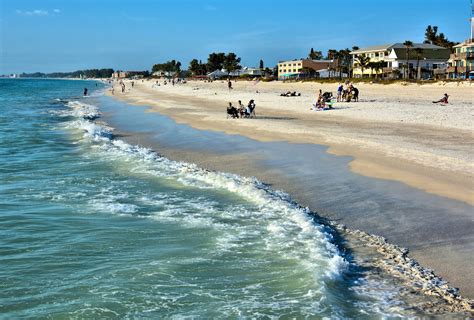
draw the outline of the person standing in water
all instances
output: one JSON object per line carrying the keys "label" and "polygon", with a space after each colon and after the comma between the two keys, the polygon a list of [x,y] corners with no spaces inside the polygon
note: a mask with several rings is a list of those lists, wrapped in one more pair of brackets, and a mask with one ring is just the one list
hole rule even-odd
{"label": "person standing in water", "polygon": [[87,96],[88,92],[88,89],[86,88],[84,88],[84,92],[83,95],[86,96]]}

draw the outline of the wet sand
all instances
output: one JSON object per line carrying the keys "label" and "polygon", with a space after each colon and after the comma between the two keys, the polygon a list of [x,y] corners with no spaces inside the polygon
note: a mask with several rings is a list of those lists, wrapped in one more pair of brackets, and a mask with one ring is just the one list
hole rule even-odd
{"label": "wet sand", "polygon": [[[284,126],[293,121],[307,131],[304,139],[270,131],[264,124],[261,129],[255,119],[222,120],[212,129],[234,134],[244,132],[249,136],[256,136],[263,141],[287,140],[295,144],[282,144],[270,153],[261,145],[271,145],[276,143],[269,143],[253,146],[258,150],[251,150],[212,145],[208,143],[213,137],[204,138],[202,145],[194,143],[192,136],[180,144],[168,137],[152,138],[154,129],[145,124],[141,127],[147,132],[137,135],[140,144],[146,143],[169,158],[197,163],[201,167],[255,177],[289,193],[302,205],[306,205],[323,216],[343,223],[353,228],[387,237],[389,241],[410,249],[411,255],[423,265],[435,269],[437,273],[450,281],[452,285],[460,287],[462,294],[468,297],[474,297],[474,282],[469,275],[474,273],[472,255],[474,248],[472,210],[472,181],[469,169],[462,173],[462,161],[458,161],[455,166],[461,175],[430,166],[389,157],[367,151],[366,146],[359,150],[353,145],[337,145],[317,151],[307,151],[309,146],[295,142],[321,143],[322,138],[310,130],[316,121],[319,132],[325,130],[334,134],[347,131],[372,139],[377,135],[382,140],[406,141],[407,145],[424,142],[434,148],[445,148],[469,156],[472,144],[466,137],[466,129],[455,130],[449,127],[439,127],[432,131],[430,126],[411,124],[400,129],[387,123],[360,120],[352,121],[330,117],[319,119],[293,116],[273,110],[267,115],[265,108],[258,115],[265,122],[279,122],[278,126]],[[205,113],[216,113],[214,102],[192,97],[177,96],[167,92],[160,92],[159,99],[146,93],[152,88],[143,88],[138,96],[132,96],[133,90],[122,96],[130,102],[152,106],[152,110],[169,115],[179,122],[189,122],[193,127],[205,129],[210,126]],[[350,173],[340,172],[349,166],[356,172],[370,171],[370,176],[400,181],[437,194],[459,198],[456,194],[461,191],[465,196],[458,201],[428,194],[395,182],[365,178],[340,179]],[[231,145],[233,138],[237,144],[250,144],[246,141],[241,142],[239,136],[228,136]],[[340,155],[350,154],[356,158],[330,156],[327,152]],[[137,122],[131,121],[130,130],[136,133]],[[422,188],[416,184],[421,181],[431,184]],[[322,174],[320,170],[328,170],[338,174]],[[300,150],[287,149],[291,146],[301,146]],[[313,171],[311,165],[319,167],[324,162],[322,168]],[[173,141],[173,145],[166,145],[166,139]],[[331,178],[332,183],[320,183]],[[322,154],[326,154],[328,158],[322,160]],[[223,108],[219,106],[219,117]]]}

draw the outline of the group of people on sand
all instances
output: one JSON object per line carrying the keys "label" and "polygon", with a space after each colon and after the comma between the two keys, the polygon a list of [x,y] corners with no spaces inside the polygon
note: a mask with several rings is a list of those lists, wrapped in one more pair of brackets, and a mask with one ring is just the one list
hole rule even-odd
{"label": "group of people on sand", "polygon": [[333,99],[332,101],[333,96],[332,92],[324,92],[324,94],[320,88],[316,101],[316,102],[311,109],[316,110],[320,110],[333,109],[332,104],[333,106]]}
{"label": "group of people on sand", "polygon": [[[185,84],[186,82],[186,80],[179,78],[173,78],[171,79],[172,80],[166,79],[163,81],[163,85],[167,85],[170,84],[173,86],[175,86],[175,84]],[[153,83],[152,88],[161,86],[161,84],[157,79],[154,84]]]}
{"label": "group of people on sand", "polygon": [[348,81],[347,80],[344,84],[340,83],[337,90],[337,94],[336,101],[339,102],[343,102],[358,101],[359,95],[359,90],[355,87],[354,87],[352,83]]}
{"label": "group of people on sand", "polygon": [[238,100],[238,106],[234,107],[230,101],[229,104],[227,108],[227,113],[228,117],[235,118],[249,118],[252,116],[256,117],[255,112],[256,105],[255,102],[252,98],[248,103],[246,107],[242,104],[241,100]]}
{"label": "group of people on sand", "polygon": [[281,93],[280,96],[289,97],[301,96],[301,93],[297,93],[296,91],[290,92],[292,91],[289,91],[285,93]]}

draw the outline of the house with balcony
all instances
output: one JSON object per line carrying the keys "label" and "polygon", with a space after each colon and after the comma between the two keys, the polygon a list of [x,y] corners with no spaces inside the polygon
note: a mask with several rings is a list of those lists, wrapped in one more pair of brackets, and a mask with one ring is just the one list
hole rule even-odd
{"label": "house with balcony", "polygon": [[331,67],[333,63],[333,60],[319,60],[303,59],[299,59],[301,60],[281,61],[278,64],[278,80],[296,79],[308,76],[312,74],[316,75],[318,70],[327,69]]}
{"label": "house with balcony", "polygon": [[[434,75],[441,75],[445,73],[450,51],[446,48],[431,44],[421,43],[415,43],[409,49],[407,58],[407,48],[401,43],[389,44],[364,48],[357,50],[351,52],[352,58],[353,77],[381,77],[398,78],[403,75],[407,78],[417,79],[428,78]],[[368,65],[361,66],[359,62],[359,56],[364,56],[368,58],[368,62],[381,62],[377,67]]]}
{"label": "house with balcony", "polygon": [[450,59],[448,61],[448,65],[447,71],[449,79],[474,79],[474,39],[469,39],[453,47],[454,51],[455,52],[450,55]]}

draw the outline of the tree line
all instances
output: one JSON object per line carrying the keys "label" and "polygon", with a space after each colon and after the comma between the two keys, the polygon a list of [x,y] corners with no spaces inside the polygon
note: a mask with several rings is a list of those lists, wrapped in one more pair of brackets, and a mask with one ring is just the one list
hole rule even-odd
{"label": "tree line", "polygon": [[208,58],[206,63],[202,63],[202,61],[197,59],[192,59],[189,64],[189,70],[195,75],[204,75],[213,71],[225,69],[229,73],[242,69],[242,67],[240,64],[241,60],[242,59],[232,52],[226,54],[222,52],[216,53],[215,52],[209,54]]}
{"label": "tree line", "polygon": [[72,72],[63,72],[43,73],[39,72],[31,73],[23,73],[19,75],[21,77],[26,78],[24,77],[33,78],[78,78],[82,77],[89,78],[109,78],[113,75],[114,70],[110,68],[106,68],[104,69],[93,69],[79,70]]}

